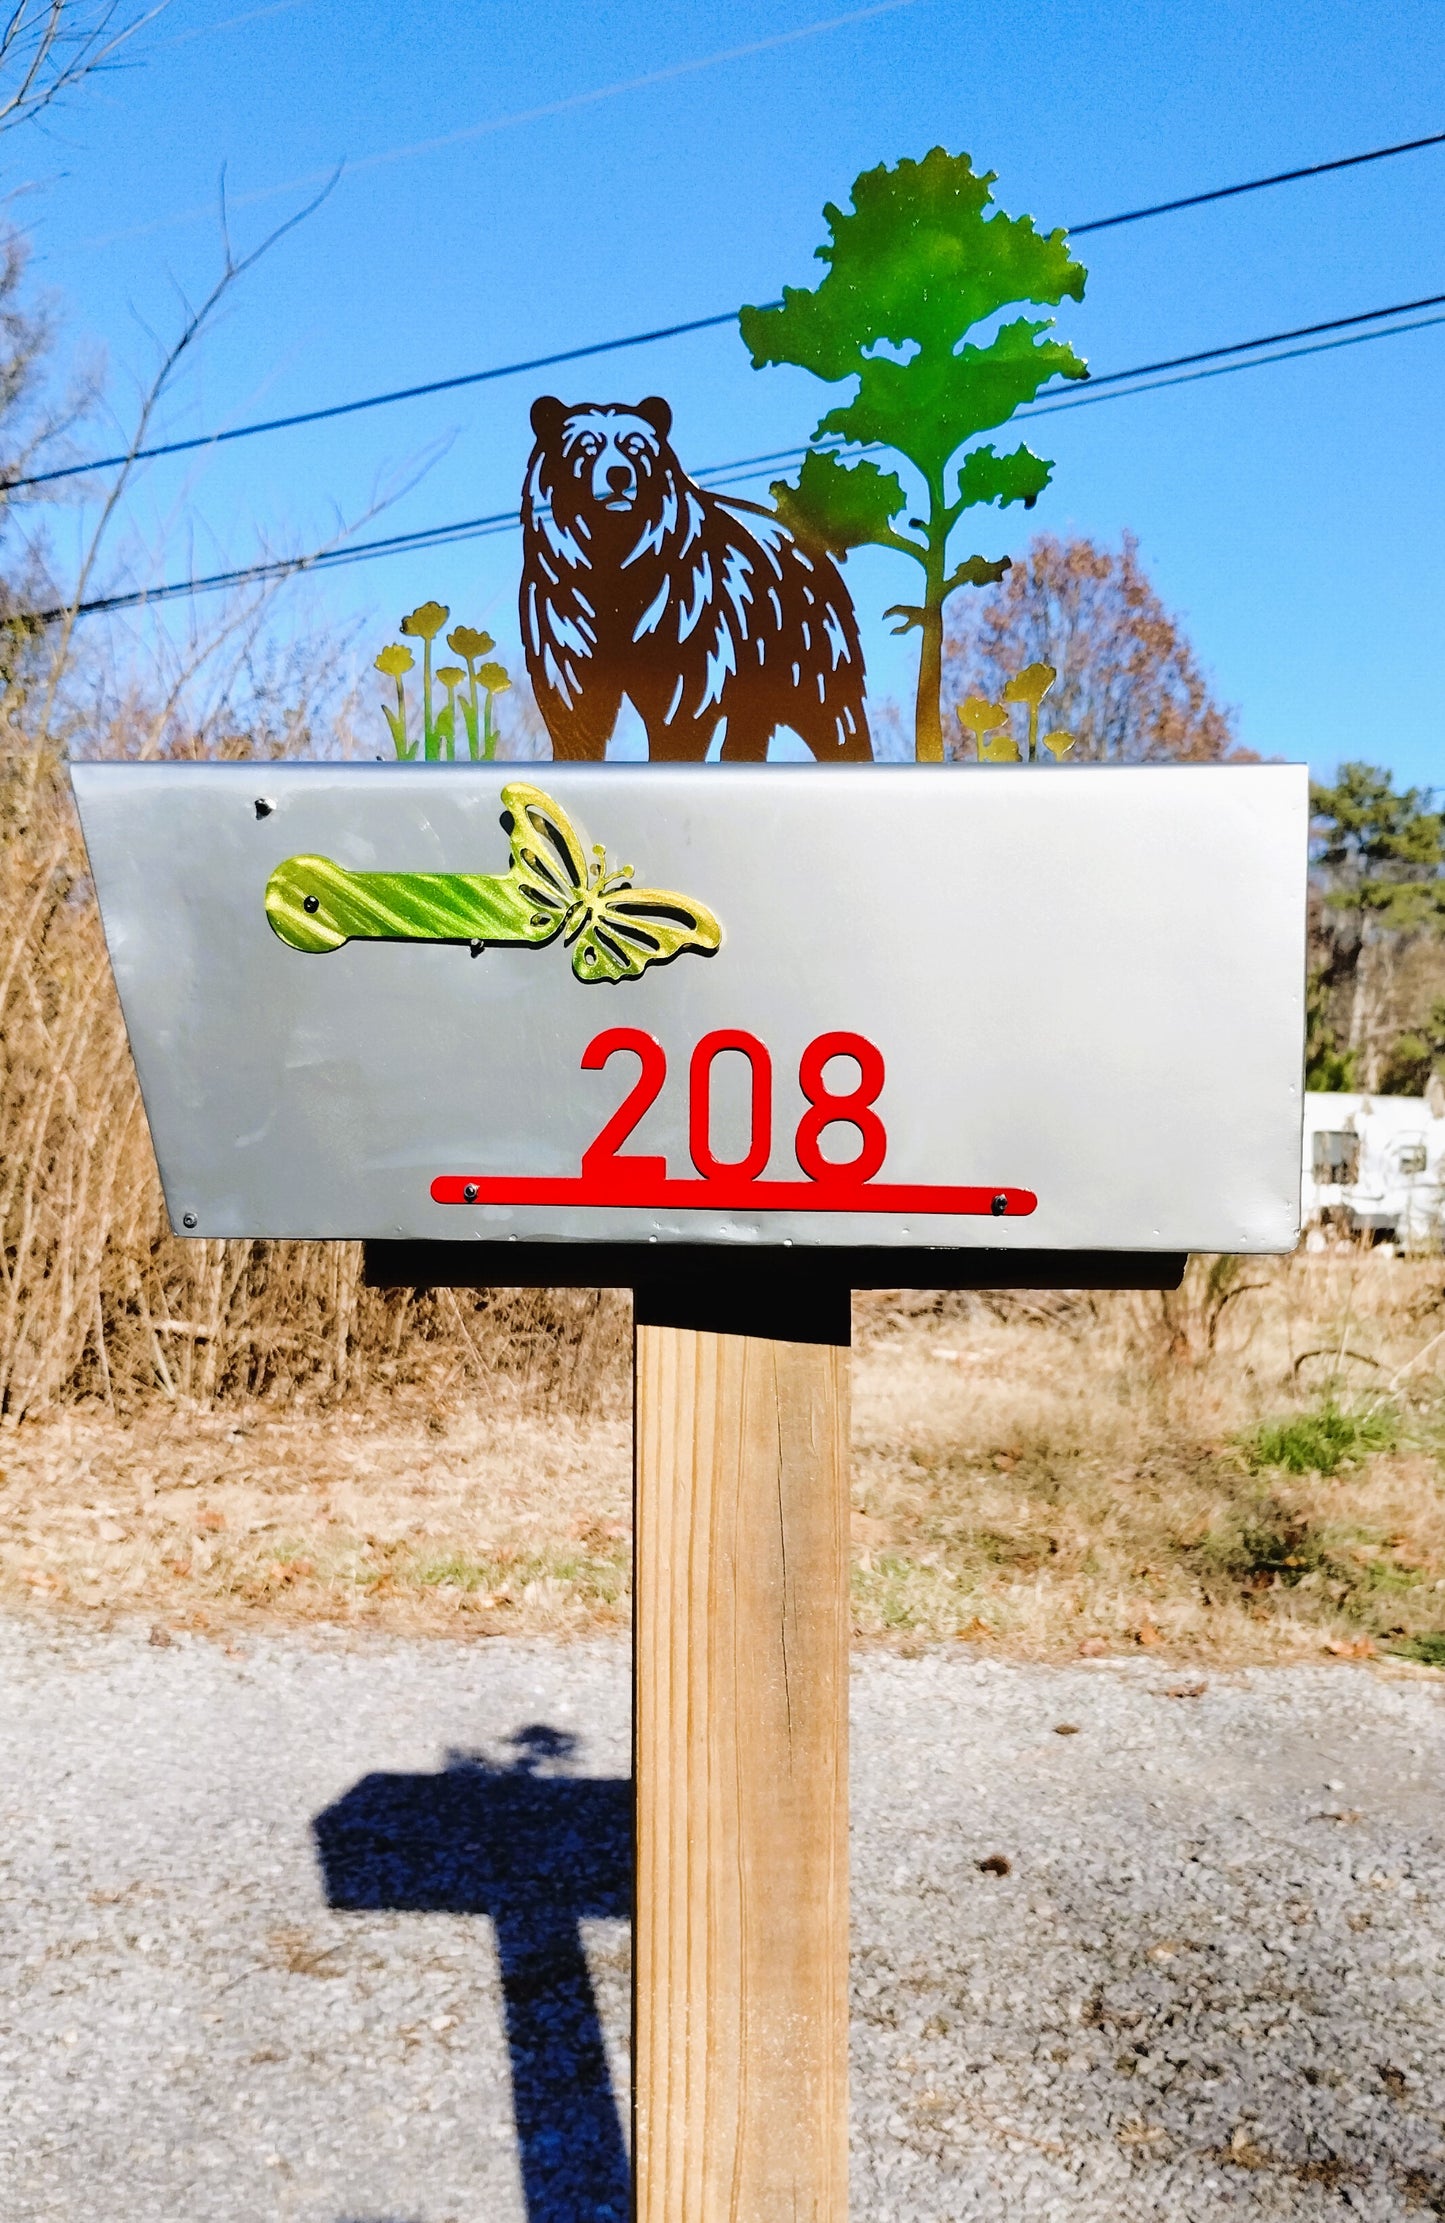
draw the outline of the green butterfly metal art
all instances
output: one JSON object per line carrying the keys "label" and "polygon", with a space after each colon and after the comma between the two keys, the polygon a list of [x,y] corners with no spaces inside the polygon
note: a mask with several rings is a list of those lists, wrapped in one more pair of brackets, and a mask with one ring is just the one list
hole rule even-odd
{"label": "green butterfly metal art", "polygon": [[348,871],[324,856],[304,855],[287,859],[273,871],[266,886],[265,907],[272,929],[289,947],[311,954],[329,952],[352,940],[467,942],[476,957],[490,944],[542,946],[561,936],[572,951],[573,974],[582,983],[629,981],[689,950],[711,956],[722,944],[722,926],[709,908],[676,891],[635,886],[630,864],[609,871],[602,846],[588,847],[559,804],[530,783],[513,782],[501,790],[511,854],[510,869],[498,876]]}

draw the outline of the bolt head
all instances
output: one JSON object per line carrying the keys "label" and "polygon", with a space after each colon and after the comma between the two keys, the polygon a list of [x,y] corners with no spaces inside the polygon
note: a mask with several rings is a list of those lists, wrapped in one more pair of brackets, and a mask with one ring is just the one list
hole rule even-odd
{"label": "bolt head", "polygon": [[477,1201],[478,1191],[477,1183],[468,1183],[464,1185],[463,1195],[466,1202],[471,1203]]}
{"label": "bolt head", "polygon": [[186,1229],[194,1229],[197,1224],[197,1216],[191,1212],[187,1212],[183,1214],[182,1223]]}
{"label": "bolt head", "polygon": [[993,1216],[1002,1216],[1008,1211],[1008,1200],[1006,1194],[998,1193],[992,1197],[990,1209]]}

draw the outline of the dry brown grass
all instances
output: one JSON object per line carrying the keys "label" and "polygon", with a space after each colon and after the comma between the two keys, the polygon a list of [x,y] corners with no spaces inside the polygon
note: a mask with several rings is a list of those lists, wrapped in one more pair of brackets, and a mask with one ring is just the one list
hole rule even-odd
{"label": "dry brown grass", "polygon": [[[855,1373],[855,1624],[861,1636],[904,1644],[961,1639],[1029,1657],[1126,1650],[1178,1661],[1382,1656],[1445,1633],[1445,1344],[1425,1348],[1445,1324],[1440,1265],[1348,1256],[1220,1267],[1200,1261],[1177,1297],[860,1298]],[[91,1401],[0,1432],[0,1598],[89,1614],[144,1613],[165,1629],[327,1621],[347,1627],[477,1635],[614,1628],[627,1620],[630,1530],[624,1310],[611,1299],[612,1342],[588,1364],[590,1412],[569,1412],[567,1391],[497,1373],[485,1388],[463,1372],[371,1391],[340,1410],[264,1402],[206,1412],[161,1400],[125,1419]],[[1327,1372],[1347,1439],[1364,1419],[1387,1449],[1358,1444],[1331,1476],[1269,1464],[1267,1425],[1328,1412]]]}
{"label": "dry brown grass", "polygon": [[421,1633],[485,1634],[616,1625],[627,1619],[630,1533],[629,1433],[621,1416],[595,1413],[586,1423],[512,1398],[481,1412],[460,1402],[447,1414],[417,1406],[389,1415],[381,1399],[341,1421],[314,1413],[289,1417],[258,1406],[236,1416],[159,1410],[126,1424],[94,1410],[55,1415],[0,1438],[0,1599],[103,1615],[143,1613],[167,1627],[220,1628],[278,1618]]}
{"label": "dry brown grass", "polygon": [[[1274,1262],[1196,1261],[1178,1295],[978,1303],[875,1320],[859,1365],[855,1401],[856,1625],[864,1634],[973,1639],[1031,1653],[1130,1648],[1193,1657],[1282,1658],[1330,1649],[1356,1657],[1445,1632],[1445,1424],[1440,1363],[1445,1347],[1424,1348],[1445,1321],[1440,1266],[1350,1254]],[[1333,1474],[1292,1471],[1277,1458],[1308,1455],[1312,1417],[1338,1411],[1344,1439],[1363,1436]]]}

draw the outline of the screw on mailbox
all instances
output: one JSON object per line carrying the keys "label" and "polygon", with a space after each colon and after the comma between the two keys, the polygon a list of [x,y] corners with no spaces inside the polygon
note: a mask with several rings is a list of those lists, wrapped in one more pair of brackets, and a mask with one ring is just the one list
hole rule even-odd
{"label": "screw on mailbox", "polygon": [[1001,1216],[1007,1212],[1008,1206],[1008,1200],[1006,1195],[1002,1193],[996,1193],[992,1199],[990,1208],[993,1216]]}
{"label": "screw on mailbox", "polygon": [[464,1200],[469,1203],[477,1201],[478,1189],[476,1183],[466,1183],[463,1192]]}
{"label": "screw on mailbox", "polygon": [[197,1224],[197,1216],[193,1213],[188,1212],[183,1215],[183,1226],[188,1229],[194,1229]]}
{"label": "screw on mailbox", "polygon": [[274,799],[263,796],[254,799],[254,807],[256,818],[261,821],[275,810],[276,806]]}

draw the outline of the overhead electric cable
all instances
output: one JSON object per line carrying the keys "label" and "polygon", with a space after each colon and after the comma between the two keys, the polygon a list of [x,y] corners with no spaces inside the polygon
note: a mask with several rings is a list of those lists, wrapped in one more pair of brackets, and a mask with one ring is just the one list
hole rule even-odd
{"label": "overhead electric cable", "polygon": [[[1190,383],[1277,363],[1444,325],[1445,313],[1381,330],[1358,332],[1237,362],[1226,362],[1129,387],[1112,387],[1106,392],[1064,395],[1018,409],[1013,421],[1161,391],[1183,383]],[[765,476],[772,469],[800,461],[810,450],[803,446],[744,459],[695,475],[715,488]],[[859,456],[885,452],[881,442],[838,453]]]}
{"label": "overhead electric cable", "polygon": [[119,466],[200,449],[429,396],[736,322],[736,309],[639,333],[374,395],[339,404],[214,432],[0,482],[0,493]]}
{"label": "overhead electric cable", "polygon": [[1083,406],[1155,392],[1184,383],[1190,383],[1245,370],[1366,343],[1376,339],[1397,336],[1445,324],[1445,315],[1437,315],[1381,330],[1349,333],[1345,336],[1300,347],[1285,348],[1241,362],[1228,362],[1107,392],[1064,395],[1037,404],[1017,415],[1047,415]]}
{"label": "overhead electric cable", "polygon": [[[341,544],[293,558],[283,558],[26,614],[30,623],[43,624],[69,617],[113,613],[226,587],[260,583],[294,574],[487,537],[520,527],[520,512],[511,510],[357,543]],[[1019,409],[1015,418],[1052,414],[1064,409],[1124,399],[1177,384],[1219,376],[1445,324],[1445,314],[1296,347],[1265,355],[1249,354],[1250,349],[1277,345],[1281,341],[1345,327],[1398,312],[1381,309],[1317,325],[1113,374],[1093,382],[1109,391],[1060,397]],[[716,487],[764,476],[768,471],[800,460],[810,450],[798,447],[764,453],[695,471],[696,480]],[[1119,383],[1192,363],[1206,366],[1136,386]],[[1404,309],[1445,305],[1445,294],[1400,306]],[[1219,363],[1215,357],[1242,354],[1245,360]],[[878,452],[876,444],[854,452]]]}
{"label": "overhead electric cable", "polygon": [[1445,143],[1445,132],[1442,132],[1229,185],[1069,227],[1074,236],[1098,231],[1354,167]]}
{"label": "overhead electric cable", "polygon": [[1445,293],[1411,300],[1380,309],[1317,322],[1301,327],[1283,330],[1245,342],[1219,346],[1109,374],[1091,375],[1087,382],[1092,388],[1112,385],[1240,353],[1279,345],[1285,342],[1416,312],[1445,304]]}
{"label": "overhead electric cable", "polygon": [[[0,494],[324,421],[710,329],[736,322],[736,309],[595,343],[360,398],[349,401],[94,459],[0,482]],[[1445,142],[1444,132],[1246,181],[1068,227],[1073,236],[1108,229],[1344,169],[1356,167]]]}

